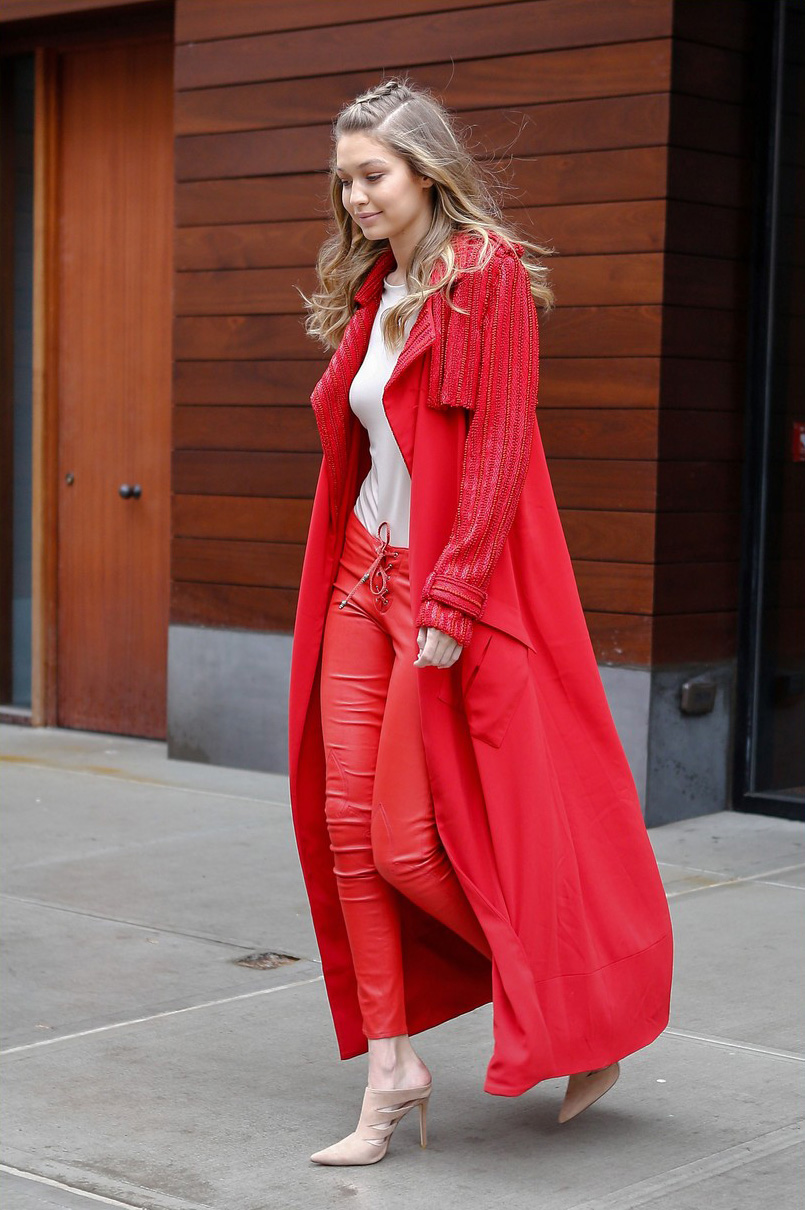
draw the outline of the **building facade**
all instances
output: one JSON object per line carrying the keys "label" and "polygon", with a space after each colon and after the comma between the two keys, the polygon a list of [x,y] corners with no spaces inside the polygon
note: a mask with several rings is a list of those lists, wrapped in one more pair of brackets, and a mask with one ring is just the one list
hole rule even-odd
{"label": "building facade", "polygon": [[803,0],[516,0],[365,0],[359,7],[339,0],[176,0],[176,4],[7,0],[2,9],[0,189],[2,392],[0,480],[0,719],[167,739],[171,757],[285,771],[288,673],[298,583],[321,450],[308,397],[327,360],[305,336],[298,288],[308,292],[326,220],[330,120],[343,102],[384,76],[404,72],[442,97],[501,176],[509,216],[529,235],[552,246],[557,309],[543,323],[539,426],[603,681],[650,825],[730,807],[804,817],[805,670],[803,541],[805,415],[797,366],[802,356],[802,204]]}

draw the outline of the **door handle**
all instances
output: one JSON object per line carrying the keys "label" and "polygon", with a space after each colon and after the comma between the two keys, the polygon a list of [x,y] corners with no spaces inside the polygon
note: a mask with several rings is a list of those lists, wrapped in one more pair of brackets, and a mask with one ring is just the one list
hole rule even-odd
{"label": "door handle", "polygon": [[140,498],[142,491],[140,484],[131,486],[127,484],[122,484],[119,489],[119,494],[123,499],[136,498],[134,499]]}

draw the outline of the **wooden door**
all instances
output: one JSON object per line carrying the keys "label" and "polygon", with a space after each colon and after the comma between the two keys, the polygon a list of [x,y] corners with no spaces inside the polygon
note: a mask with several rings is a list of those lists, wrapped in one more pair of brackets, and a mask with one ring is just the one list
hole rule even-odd
{"label": "wooden door", "polygon": [[169,538],[172,269],[172,45],[166,41],[131,41],[67,49],[61,57],[59,118],[58,353],[59,470],[58,581],[58,725],[157,738],[165,736],[167,641],[169,594]]}

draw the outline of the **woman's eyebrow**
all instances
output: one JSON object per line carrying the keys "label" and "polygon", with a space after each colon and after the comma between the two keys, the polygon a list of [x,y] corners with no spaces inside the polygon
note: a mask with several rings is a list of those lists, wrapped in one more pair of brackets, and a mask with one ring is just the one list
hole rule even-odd
{"label": "woman's eyebrow", "polygon": [[[376,158],[364,161],[357,166],[360,169],[370,166],[376,165],[383,166],[388,166],[386,161]],[[344,172],[347,170],[339,165],[336,166],[336,171],[340,172]]]}

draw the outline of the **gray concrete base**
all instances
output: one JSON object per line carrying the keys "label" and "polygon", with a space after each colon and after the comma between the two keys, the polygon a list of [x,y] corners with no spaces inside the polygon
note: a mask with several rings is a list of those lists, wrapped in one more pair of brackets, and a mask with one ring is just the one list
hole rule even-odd
{"label": "gray concrete base", "polygon": [[615,724],[635,781],[641,804],[645,812],[649,739],[649,723],[651,696],[651,674],[648,670],[611,666],[599,666],[599,670]]}
{"label": "gray concrete base", "polygon": [[[599,670],[615,723],[629,762],[648,825],[661,824],[728,808],[734,666],[728,663],[657,670],[603,666]],[[169,630],[168,705],[168,751],[171,758],[280,774],[288,773],[287,738],[289,681],[292,635],[173,626]],[[717,685],[713,712],[695,717],[681,713],[679,702],[681,684],[690,677],[711,677]]]}
{"label": "gray concrete base", "polygon": [[168,653],[168,751],[170,758],[277,773],[288,772],[287,740],[289,679],[292,635],[170,625]]}
{"label": "gray concrete base", "polygon": [[[653,671],[649,731],[646,821],[650,826],[706,814],[731,807],[731,772],[735,669],[734,660],[723,663]],[[717,686],[713,711],[702,715],[686,715],[679,709],[680,689],[685,680],[705,677]]]}
{"label": "gray concrete base", "polygon": [[[653,670],[604,666],[599,668],[612,713],[634,777],[648,826],[657,825],[731,808],[730,796],[733,712],[734,660],[719,663],[688,665]],[[713,680],[716,690],[713,710],[700,716],[684,714],[679,703],[683,682],[693,679]]]}

